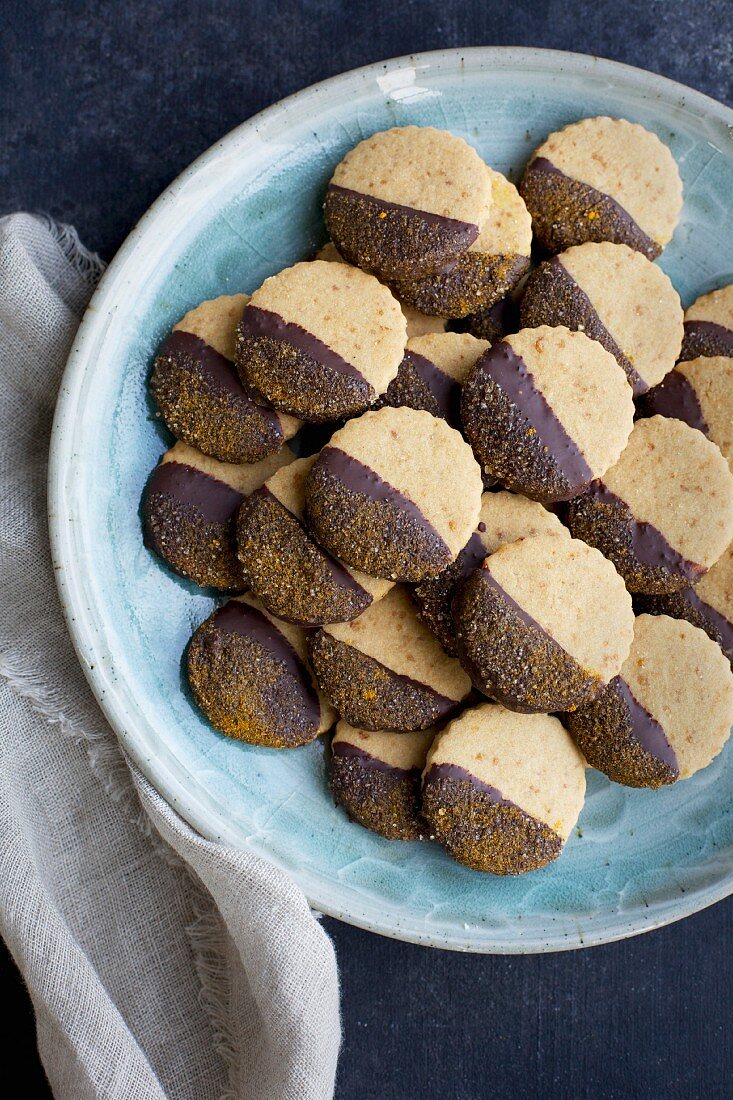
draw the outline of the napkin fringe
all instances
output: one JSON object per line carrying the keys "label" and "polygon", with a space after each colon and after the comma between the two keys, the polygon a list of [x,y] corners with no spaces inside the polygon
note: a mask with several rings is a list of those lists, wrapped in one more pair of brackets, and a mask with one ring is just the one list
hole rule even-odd
{"label": "napkin fringe", "polygon": [[[222,918],[216,909],[201,906],[194,902],[195,919],[184,929],[192,949],[194,965],[200,985],[199,1000],[210,1021],[214,1039],[214,1047],[226,1066],[230,1082],[234,1080],[239,1064],[236,1042],[231,1026],[231,990],[227,960],[228,934]],[[220,1094],[220,1100],[237,1100],[237,1091],[232,1086]]]}

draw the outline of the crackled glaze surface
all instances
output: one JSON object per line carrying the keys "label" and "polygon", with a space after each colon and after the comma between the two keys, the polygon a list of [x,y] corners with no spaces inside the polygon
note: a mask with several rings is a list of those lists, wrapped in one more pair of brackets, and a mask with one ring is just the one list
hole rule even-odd
{"label": "crackled glaze surface", "polygon": [[387,842],[348,822],[328,797],[322,744],[285,754],[234,743],[212,731],[193,707],[181,674],[181,654],[192,629],[209,614],[213,600],[169,573],[141,544],[138,503],[147,474],[167,444],[146,397],[146,377],[154,350],[173,322],[196,303],[219,294],[252,290],[268,275],[308,254],[324,240],[318,205],[333,166],[352,144],[377,129],[414,122],[447,127],[473,143],[492,166],[517,178],[530,152],[548,132],[578,118],[578,111],[624,116],[651,128],[672,146],[687,189],[682,221],[661,262],[686,303],[732,277],[733,223],[724,215],[733,187],[732,113],[702,96],[652,75],[593,59],[540,51],[479,49],[426,55],[371,67],[302,92],[245,124],[211,149],[174,183],[137,227],[104,278],[72,352],[57,413],[50,482],[52,535],[61,588],[77,649],[92,686],[128,751],[174,806],[206,835],[250,847],[290,870],[316,908],[389,935],[464,950],[511,952],[553,950],[622,937],[681,917],[733,891],[733,751],[730,747],[695,779],[659,793],[625,790],[590,772],[587,802],[561,861],[515,881],[481,876],[451,863],[437,846]]}

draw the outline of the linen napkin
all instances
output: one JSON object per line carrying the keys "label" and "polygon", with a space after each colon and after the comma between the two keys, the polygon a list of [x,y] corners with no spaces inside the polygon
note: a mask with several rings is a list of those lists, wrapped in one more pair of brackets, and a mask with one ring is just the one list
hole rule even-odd
{"label": "linen napkin", "polygon": [[340,1037],[338,978],[333,947],[298,888],[279,870],[254,855],[205,841],[174,813],[123,754],[89,690],[68,638],[53,578],[46,521],[46,476],[49,435],[58,383],[76,328],[103,265],[80,245],[74,230],[25,213],[0,219],[0,769],[0,931],[24,977],[35,1008],[40,1055],[57,1100],[205,1100],[222,1097],[250,1100],[318,1100],[332,1096]]}

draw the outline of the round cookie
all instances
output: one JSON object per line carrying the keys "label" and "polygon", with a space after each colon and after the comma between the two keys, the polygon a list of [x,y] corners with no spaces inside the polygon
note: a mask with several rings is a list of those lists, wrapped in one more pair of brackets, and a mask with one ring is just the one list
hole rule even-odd
{"label": "round cookie", "polygon": [[330,785],[336,803],[345,809],[350,819],[388,839],[413,840],[422,838],[426,830],[420,811],[421,775],[428,751],[435,735],[433,730],[404,733],[374,732],[354,728],[342,719],[337,725],[331,744]]}
{"label": "round cookie", "polygon": [[733,672],[717,645],[701,630],[691,624],[666,616],[641,615],[636,619],[632,648],[619,674],[593,703],[567,716],[567,724],[586,760],[613,780],[629,786],[657,788],[688,777],[709,764],[717,756],[728,739],[733,721]]}
{"label": "round cookie", "polygon": [[321,451],[306,482],[306,507],[308,522],[318,542],[340,560],[375,577],[416,582],[438,573],[455,559],[477,524],[482,490],[481,472],[463,438],[443,420],[412,408],[384,408],[347,422]]}
{"label": "round cookie", "polygon": [[487,341],[478,339],[467,333],[445,332],[408,339],[406,350],[396,378],[391,382],[380,404],[395,407],[408,407],[425,410],[446,420],[452,427],[460,428],[460,402],[461,386],[479,357],[489,346]]}
{"label": "round cookie", "polygon": [[657,416],[637,421],[627,446],[618,462],[590,486],[587,492],[568,503],[567,520],[573,534],[601,550],[622,574],[630,591],[657,594],[670,593],[695,583],[720,557],[733,538],[733,476],[718,447],[697,430],[676,419]]}
{"label": "round cookie", "polygon": [[484,339],[492,343],[496,342],[506,335],[518,332],[520,327],[519,316],[519,304],[514,295],[505,298],[489,308],[470,315],[451,324],[457,331],[466,331],[480,339]]}
{"label": "round cookie", "polygon": [[294,265],[267,279],[251,298],[237,327],[236,364],[242,381],[258,400],[266,401],[275,408],[309,422],[323,422],[360,414],[379,397],[397,374],[406,342],[406,321],[398,303],[388,288],[372,276],[347,264],[315,260]]}
{"label": "round cookie", "polygon": [[460,661],[479,690],[513,710],[528,712],[569,711],[594,699],[620,669],[632,643],[633,615],[631,599],[613,565],[595,549],[578,540],[544,533],[502,546],[460,584],[453,602],[456,645]]}
{"label": "round cookie", "polygon": [[150,379],[150,391],[165,424],[175,437],[222,462],[237,464],[256,462],[280,450],[286,440],[292,437],[301,425],[297,420],[254,402],[242,385],[234,365],[236,326],[249,299],[243,294],[223,296],[204,302],[189,312],[177,323],[157,354]]}
{"label": "round cookie", "polygon": [[331,727],[336,717],[313,684],[306,662],[306,634],[301,628],[274,620],[253,597],[248,595],[231,599],[197,628],[189,645],[186,658],[188,680],[196,702],[213,726],[228,736],[257,745],[274,748],[294,748],[308,743]]}
{"label": "round cookie", "polygon": [[436,274],[395,279],[392,284],[394,291],[401,300],[426,313],[458,319],[488,309],[511,292],[529,269],[532,240],[531,218],[515,186],[500,173],[487,167],[492,187],[492,202],[490,214],[474,243],[454,261]]}
{"label": "round cookie", "polygon": [[314,626],[353,619],[363,612],[374,599],[379,599],[391,588],[391,582],[371,577],[342,565],[320,548],[308,531],[304,523],[305,481],[316,459],[316,455],[296,460],[278,471],[245,499],[239,510],[236,527],[237,552],[246,586],[260,599],[267,610],[281,619],[305,626]]}
{"label": "round cookie", "polygon": [[654,134],[624,119],[597,117],[584,119],[550,135],[535,151],[525,171],[519,190],[532,216],[535,236],[543,249],[551,254],[588,241],[609,241],[625,244],[654,260],[672,237],[682,206],[682,185],[677,166],[668,147]]}
{"label": "round cookie", "polygon": [[731,545],[694,587],[685,588],[667,595],[639,597],[639,604],[642,609],[653,614],[664,614],[687,621],[703,630],[718,644],[733,666],[733,545]]}
{"label": "round cookie", "polygon": [[386,277],[423,275],[436,272],[462,254],[475,241],[488,217],[492,202],[492,184],[484,163],[473,148],[456,135],[429,127],[408,126],[376,133],[353,148],[337,166],[326,193],[324,215],[329,235],[340,253],[351,262]]}
{"label": "round cookie", "polygon": [[456,660],[446,655],[434,635],[420,621],[406,589],[397,585],[353,622],[328,625],[309,635],[309,654],[314,673],[321,688],[347,722],[365,730],[409,731],[427,728],[453,714],[471,691],[470,680]]}
{"label": "round cookie", "polygon": [[451,606],[458,584],[502,545],[537,534],[552,533],[568,536],[568,532],[556,515],[539,503],[505,491],[484,493],[478,524],[473,534],[454,562],[436,577],[427,579],[416,586],[412,592],[421,619],[427,624],[450,655],[455,656],[456,652]]}
{"label": "round cookie", "polygon": [[541,868],[559,856],[579,816],[585,797],[585,762],[558,719],[549,715],[517,715],[498,705],[488,703],[463,713],[438,735],[429,751],[423,779],[422,809],[436,840],[459,862],[475,870],[514,876]]}
{"label": "round cookie", "polygon": [[640,409],[645,416],[660,415],[681,420],[702,432],[717,445],[733,470],[733,357],[702,356],[681,363],[641,400]]}
{"label": "round cookie", "polygon": [[535,327],[545,324],[579,330],[603,345],[623,368],[636,396],[658,384],[673,367],[679,354],[683,335],[683,314],[678,295],[667,275],[643,255],[623,244],[604,242],[578,245],[541,264],[528,278],[520,310],[522,327]]}
{"label": "round cookie", "polygon": [[703,356],[718,356],[733,357],[733,282],[723,287],[701,296],[684,313],[684,339],[679,359],[688,360]]}
{"label": "round cookie", "polygon": [[624,373],[610,353],[583,333],[544,326],[507,336],[484,353],[462,387],[461,416],[465,434],[483,471],[516,492],[546,503],[570,499],[617,461],[631,433],[634,413],[632,392]]}
{"label": "round cookie", "polygon": [[223,589],[241,589],[245,586],[235,549],[235,521],[238,509],[247,495],[257,489],[276,471],[294,459],[289,447],[256,463],[240,465],[222,463],[179,441],[164,454],[148,480],[142,506],[145,544],[176,572],[202,586]]}

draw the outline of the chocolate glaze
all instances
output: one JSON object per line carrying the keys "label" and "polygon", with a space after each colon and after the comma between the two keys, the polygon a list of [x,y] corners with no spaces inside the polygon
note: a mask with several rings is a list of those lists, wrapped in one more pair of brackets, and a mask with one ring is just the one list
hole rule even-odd
{"label": "chocolate glaze", "polygon": [[360,371],[322,341],[297,324],[286,321],[276,313],[259,307],[249,305],[245,308],[240,325],[240,333],[253,338],[263,337],[286,343],[300,351],[316,362],[329,369],[362,382],[366,381]]}
{"label": "chocolate glaze", "polygon": [[435,399],[439,416],[445,419],[451,426],[456,427],[460,422],[460,384],[426,357],[410,350],[405,350],[404,358],[416,372]]}
{"label": "chocolate glaze", "polygon": [[[634,554],[640,562],[653,568],[662,568],[685,577],[693,584],[705,571],[704,567],[689,561],[673,548],[659,530],[651,524],[633,518],[630,532]],[[587,491],[590,497],[602,503],[617,505],[625,505],[624,501],[606,487],[600,479],[592,482]]]}
{"label": "chocolate glaze", "polygon": [[459,571],[456,575],[456,580],[466,577],[482,564],[488,555],[488,551],[480,534],[486,530],[486,524],[479,524],[478,530],[474,532],[468,542],[460,552],[457,559]]}
{"label": "chocolate glaze", "polygon": [[485,352],[478,362],[475,369],[490,377],[500,388],[536,431],[541,441],[548,449],[558,469],[571,487],[570,496],[575,495],[580,488],[592,481],[593,473],[574,440],[570,437],[541,392],[536,386],[532,375],[522,358],[516,354],[506,341],[501,341]]}
{"label": "chocolate glaze", "polygon": [[168,495],[180,503],[193,506],[207,522],[224,523],[232,518],[244,499],[243,494],[216,478],[192,466],[174,461],[160,463],[152,473],[148,486],[148,494],[156,492]]}
{"label": "chocolate glaze", "polygon": [[672,370],[660,383],[643,396],[639,403],[639,411],[642,416],[660,415],[680,420],[708,435],[709,429],[704,417],[698,396],[691,382],[681,371]]}
{"label": "chocolate glaze", "polygon": [[392,775],[398,778],[405,778],[420,772],[420,768],[401,768],[391,765],[357,746],[345,741],[332,742],[332,755],[336,757],[351,757],[359,760],[365,767]]}
{"label": "chocolate glaze", "polygon": [[614,682],[627,707],[633,735],[644,750],[668,767],[679,774],[679,768],[676,755],[661,725],[637,700],[626,681],[619,675]]}
{"label": "chocolate glaze", "polygon": [[724,326],[714,322],[699,320],[684,321],[684,337],[680,360],[685,361],[701,356],[719,356],[733,357],[733,331]]}
{"label": "chocolate glaze", "polygon": [[[217,387],[231,394],[241,400],[246,400],[254,404],[242,385],[233,363],[196,335],[182,330],[173,330],[159,350],[159,356],[172,357],[185,356],[194,360]],[[275,412],[258,405],[264,415],[269,415],[279,425],[279,420]]]}
{"label": "chocolate glaze", "polygon": [[505,799],[497,788],[480,780],[464,768],[450,763],[445,762],[438,764],[433,764],[428,771],[424,780],[425,785],[440,779],[468,780],[474,787],[483,792],[494,802],[508,806],[516,806],[515,802]]}
{"label": "chocolate glaze", "polygon": [[475,241],[479,233],[479,227],[474,224],[436,214],[412,207],[390,202],[376,197],[331,183],[328,188],[330,192],[368,202],[377,209],[384,212],[398,212],[402,215],[414,218],[441,229],[449,230],[461,243],[456,251],[464,251]]}

